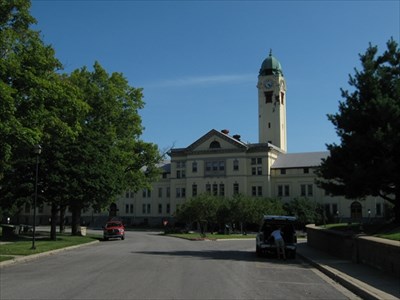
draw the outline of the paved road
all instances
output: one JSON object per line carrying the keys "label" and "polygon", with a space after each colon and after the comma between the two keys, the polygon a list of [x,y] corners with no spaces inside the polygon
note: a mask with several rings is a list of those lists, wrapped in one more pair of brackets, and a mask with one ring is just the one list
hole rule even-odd
{"label": "paved road", "polygon": [[273,259],[257,258],[254,253],[254,240],[206,241],[190,241],[163,236],[148,232],[127,232],[125,241],[113,240],[71,250],[8,266],[0,270],[0,299],[336,299],[358,298],[300,260],[289,260],[284,262]]}

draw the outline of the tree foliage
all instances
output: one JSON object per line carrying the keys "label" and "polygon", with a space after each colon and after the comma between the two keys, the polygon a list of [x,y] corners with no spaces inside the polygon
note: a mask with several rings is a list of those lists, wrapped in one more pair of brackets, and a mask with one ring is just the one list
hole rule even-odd
{"label": "tree foliage", "polygon": [[332,122],[341,141],[341,145],[333,144],[327,145],[330,155],[318,169],[319,178],[316,183],[332,195],[343,195],[349,198],[363,198],[370,195],[382,197],[395,205],[394,211],[396,221],[400,223],[400,91],[400,55],[398,44],[391,38],[387,43],[387,49],[382,55],[377,55],[379,48],[370,45],[365,54],[360,55],[362,71],[355,70],[355,76],[350,75],[349,84],[354,89],[350,91],[342,89],[342,96],[345,100],[339,104],[339,113],[328,115],[328,119]]}
{"label": "tree foliage", "polygon": [[287,213],[290,215],[296,216],[298,221],[303,227],[307,224],[314,223],[318,223],[321,216],[318,212],[319,207],[316,202],[312,201],[307,198],[296,198],[291,201],[285,204],[284,207]]}
{"label": "tree foliage", "polygon": [[[190,199],[178,207],[175,217],[178,221],[186,223],[190,225],[195,222],[203,226],[206,224],[211,228],[218,224],[220,232],[224,229],[225,225],[245,227],[246,224],[258,224],[264,215],[269,214],[273,214],[280,215],[285,213],[281,202],[277,199],[251,198],[240,194],[230,198],[218,197],[205,193]],[[202,233],[205,227],[201,227]]]}

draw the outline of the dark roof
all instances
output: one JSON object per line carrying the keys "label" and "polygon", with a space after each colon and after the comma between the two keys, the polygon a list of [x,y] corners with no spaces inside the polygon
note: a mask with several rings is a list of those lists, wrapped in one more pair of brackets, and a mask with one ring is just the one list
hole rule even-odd
{"label": "dark roof", "polygon": [[291,168],[311,167],[315,167],[320,165],[323,159],[329,156],[329,151],[324,151],[322,152],[315,152],[297,153],[293,153],[283,154],[278,157],[271,167],[272,169]]}

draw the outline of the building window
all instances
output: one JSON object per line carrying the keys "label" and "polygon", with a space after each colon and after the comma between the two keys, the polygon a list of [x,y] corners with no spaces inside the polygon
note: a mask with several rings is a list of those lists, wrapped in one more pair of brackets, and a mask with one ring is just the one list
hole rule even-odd
{"label": "building window", "polygon": [[290,196],[290,189],[289,185],[285,185],[284,188],[284,196],[286,197]]}
{"label": "building window", "polygon": [[143,189],[142,194],[143,198],[146,198],[146,189]]}
{"label": "building window", "polygon": [[284,196],[286,197],[290,196],[290,186],[288,185],[278,185],[278,196],[280,197]]}
{"label": "building window", "polygon": [[134,213],[133,208],[133,204],[130,204],[130,213]]}
{"label": "building window", "polygon": [[151,204],[147,204],[147,214],[150,214],[151,212]]}
{"label": "building window", "polygon": [[146,214],[146,204],[142,204],[142,213],[145,214]]}
{"label": "building window", "polygon": [[239,184],[238,183],[234,183],[233,186],[233,193],[236,194],[234,195],[239,194]]}
{"label": "building window", "polygon": [[283,186],[282,185],[278,185],[278,197],[282,197],[283,195]]}
{"label": "building window", "polygon": [[236,158],[233,162],[233,169],[234,171],[238,171],[239,169],[239,162]]}
{"label": "building window", "polygon": [[220,183],[219,188],[219,194],[220,196],[224,196],[225,195],[225,191],[224,184],[222,183]]}
{"label": "building window", "polygon": [[125,198],[129,198],[129,191],[126,191]]}
{"label": "building window", "polygon": [[262,186],[252,186],[252,196],[262,196]]}
{"label": "building window", "polygon": [[218,176],[225,175],[225,161],[218,161],[215,160],[211,161],[206,161],[206,165],[205,176]]}
{"label": "building window", "polygon": [[257,168],[257,175],[262,175],[262,168],[263,167],[259,166]]}
{"label": "building window", "polygon": [[273,93],[274,92],[270,91],[268,92],[264,92],[265,98],[265,103],[272,103]]}
{"label": "building window", "polygon": [[158,213],[161,214],[162,214],[162,204],[160,204],[162,203],[158,204]]}
{"label": "building window", "polygon": [[166,194],[167,198],[170,198],[170,187],[167,187],[166,190]]}
{"label": "building window", "polygon": [[176,173],[176,178],[183,178],[187,177],[185,175],[185,171],[186,165],[185,161],[177,161],[176,166],[177,170]]}
{"label": "building window", "polygon": [[160,186],[158,189],[158,197],[161,198],[162,196],[162,189]]}
{"label": "building window", "polygon": [[176,198],[184,198],[185,196],[185,188],[176,188]]}
{"label": "building window", "polygon": [[307,185],[303,184],[301,186],[301,194],[300,192],[301,196],[306,196],[306,186]]}
{"label": "building window", "polygon": [[211,191],[211,184],[207,183],[206,186],[206,193],[209,193],[210,195]]}
{"label": "building window", "polygon": [[311,184],[301,184],[301,196],[313,196],[313,185]]}
{"label": "building window", "polygon": [[286,173],[286,169],[280,169],[280,173],[281,175],[285,175]]}
{"label": "building window", "polygon": [[166,213],[169,214],[170,214],[170,206],[169,202],[166,206]]}
{"label": "building window", "polygon": [[303,168],[303,173],[305,174],[309,174],[309,168]]}
{"label": "building window", "polygon": [[215,182],[213,185],[213,195],[216,196],[218,195],[218,186]]}
{"label": "building window", "polygon": [[125,213],[129,213],[129,206],[127,203],[125,206]]}
{"label": "building window", "polygon": [[193,184],[192,187],[192,195],[193,197],[197,196],[197,184]]}
{"label": "building window", "polygon": [[211,141],[209,148],[213,149],[217,148],[221,148],[220,143],[217,141],[213,141],[212,143]]}
{"label": "building window", "polygon": [[198,162],[193,162],[192,165],[192,172],[195,173],[197,172],[197,166],[198,168],[197,163]]}
{"label": "building window", "polygon": [[262,164],[262,158],[258,157],[259,158],[251,158],[251,165],[258,165]]}
{"label": "building window", "polygon": [[307,192],[308,197],[309,196],[313,196],[313,185],[312,184],[308,184],[307,189],[308,189]]}

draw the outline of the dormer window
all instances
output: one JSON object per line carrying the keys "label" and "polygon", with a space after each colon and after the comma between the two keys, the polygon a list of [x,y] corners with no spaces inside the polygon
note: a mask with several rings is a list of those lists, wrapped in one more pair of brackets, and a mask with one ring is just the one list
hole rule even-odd
{"label": "dormer window", "polygon": [[220,148],[221,148],[220,143],[217,141],[213,141],[212,143],[211,141],[209,148],[213,149]]}

